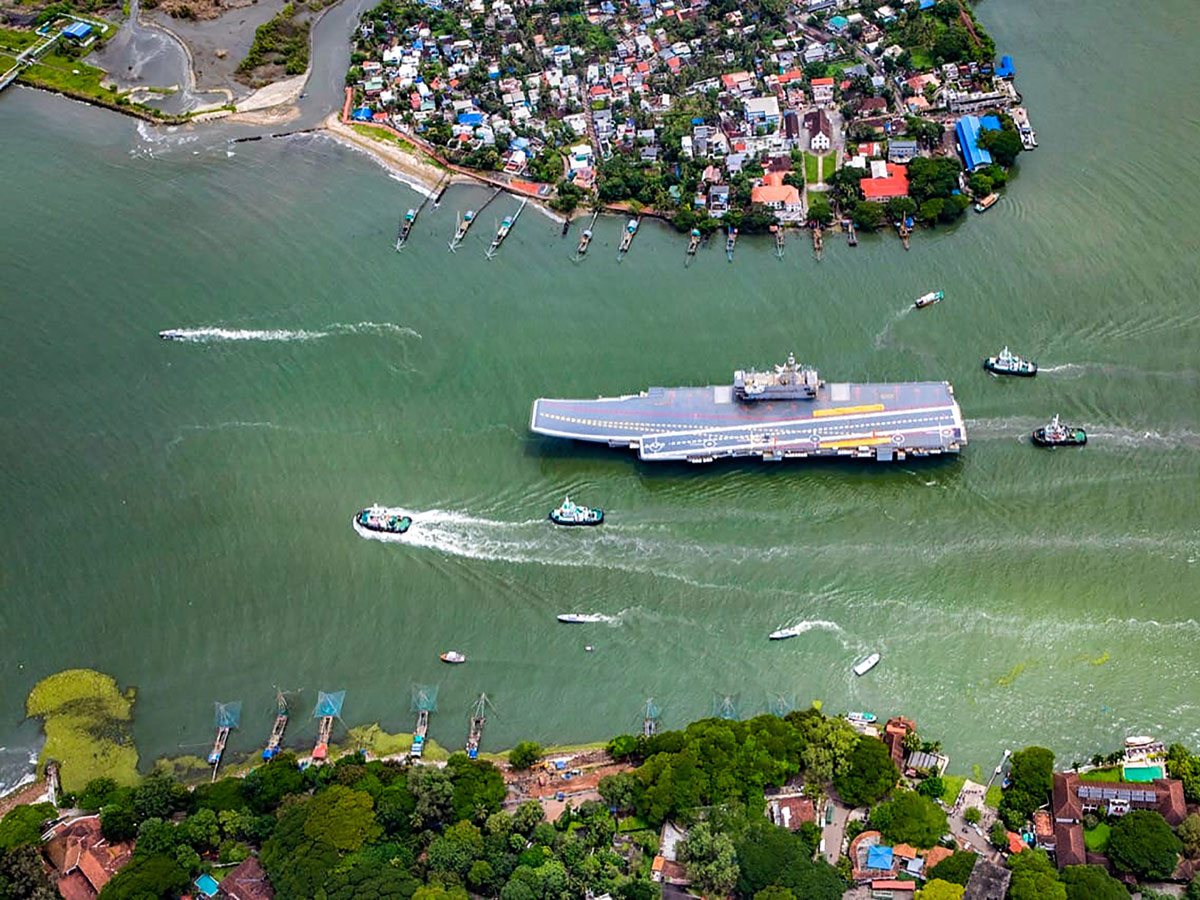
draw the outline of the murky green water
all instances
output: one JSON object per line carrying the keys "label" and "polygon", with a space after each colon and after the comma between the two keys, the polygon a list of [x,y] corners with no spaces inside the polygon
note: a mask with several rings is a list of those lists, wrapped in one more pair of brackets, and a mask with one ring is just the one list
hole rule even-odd
{"label": "murky green water", "polygon": [[[1112,746],[1129,731],[1196,741],[1200,532],[1195,500],[1200,464],[1200,229],[1197,225],[1200,107],[1186,63],[1200,31],[1187,0],[1172,0],[1133,16],[1115,3],[986,1],[979,14],[1015,62],[1040,145],[999,206],[955,229],[920,234],[906,254],[892,235],[865,239],[854,251],[832,238],[820,264],[796,241],[778,262],[768,241],[741,240],[733,266],[715,244],[685,270],[682,238],[648,226],[623,264],[614,261],[620,221],[603,219],[588,260],[572,265],[573,238],[530,208],[494,262],[482,258],[491,227],[516,201],[497,199],[456,256],[445,251],[456,213],[487,195],[460,187],[422,216],[407,250],[391,252],[396,219],[414,196],[365,157],[311,137],[228,146],[214,133],[149,136],[127,120],[21,89],[1,97],[0,270],[0,490],[5,514],[0,523],[0,744],[19,749],[32,738],[19,724],[25,691],[39,677],[67,666],[94,666],[140,688],[135,732],[144,757],[197,750],[210,739],[213,700],[245,700],[235,751],[259,747],[269,731],[274,689],[347,689],[346,720],[406,729],[412,683],[440,685],[433,737],[461,746],[468,705],[483,690],[496,704],[484,745],[598,739],[638,725],[643,699],[654,695],[670,727],[712,712],[714,695],[732,695],[744,716],[776,700],[909,715],[947,743],[956,771],[991,765],[1002,747],[1040,740],[1069,758]],[[833,380],[950,378],[968,421],[970,445],[960,459],[932,465],[645,466],[623,451],[539,440],[525,430],[536,395],[584,396],[728,379],[736,366],[774,362],[792,348]],[[373,500],[415,509],[418,523],[406,545],[364,541],[350,529],[350,515]],[[1090,429],[1086,450],[1040,453],[1024,437],[1055,411]],[[610,525],[583,534],[552,529],[543,518],[564,492],[609,511]],[[1045,367],[1035,381],[999,381],[979,370],[980,359],[1006,342]],[[948,301],[922,314],[902,314],[914,295],[944,288]],[[606,612],[609,626],[561,627],[555,613]],[[789,642],[767,643],[769,630],[805,621],[812,630]],[[220,328],[189,343],[159,341],[157,331]],[[874,649],[885,661],[858,680],[849,665]],[[468,652],[470,665],[446,668],[436,655],[451,646]],[[306,745],[312,725],[288,735]]]}

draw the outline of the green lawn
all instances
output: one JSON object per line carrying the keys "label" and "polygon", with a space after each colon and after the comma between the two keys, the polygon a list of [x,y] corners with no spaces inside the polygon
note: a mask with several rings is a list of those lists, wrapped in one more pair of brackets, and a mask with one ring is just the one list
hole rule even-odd
{"label": "green lawn", "polygon": [[352,122],[351,127],[359,134],[384,143],[394,143],[407,152],[413,152],[417,149],[412,143],[384,129]]}
{"label": "green lawn", "polygon": [[822,165],[823,171],[823,180],[828,181],[834,175],[836,168],[836,156],[832,153],[824,157]]}
{"label": "green lawn", "polygon": [[8,72],[12,67],[16,65],[16,58],[2,54],[0,54],[0,74]]}
{"label": "green lawn", "polygon": [[930,51],[923,48],[912,48],[910,51],[912,68],[918,71],[932,69],[934,65],[933,59]]}
{"label": "green lawn", "polygon": [[1101,822],[1093,829],[1084,831],[1084,839],[1086,850],[1099,853],[1104,851],[1107,845],[1111,829],[1106,823]]}
{"label": "green lawn", "polygon": [[37,63],[27,67],[18,78],[21,82],[40,86],[115,103],[118,97],[117,93],[102,87],[100,83],[105,76],[104,71],[81,62],[52,54],[48,54]]}
{"label": "green lawn", "polygon": [[1122,770],[1118,767],[1113,768],[1092,770],[1082,773],[1080,777],[1088,781],[1109,782],[1123,782]]}
{"label": "green lawn", "polygon": [[809,153],[804,153],[805,162],[806,182],[813,185],[819,181],[819,159],[816,155]]}
{"label": "green lawn", "polygon": [[1002,788],[998,785],[994,784],[989,787],[985,796],[985,805],[993,809],[998,809],[1002,795]]}
{"label": "green lawn", "polygon": [[0,49],[12,50],[19,52],[36,43],[41,38],[32,31],[28,31],[0,28]]}
{"label": "green lawn", "polygon": [[954,804],[958,797],[966,780],[965,776],[951,775],[942,776],[944,787],[944,791],[941,798],[946,805],[951,806]]}

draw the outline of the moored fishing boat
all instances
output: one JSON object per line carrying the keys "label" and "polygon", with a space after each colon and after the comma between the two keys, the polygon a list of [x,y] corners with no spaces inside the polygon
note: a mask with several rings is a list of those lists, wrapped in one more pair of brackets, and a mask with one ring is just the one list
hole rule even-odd
{"label": "moored fishing boat", "polygon": [[459,651],[451,650],[440,654],[439,658],[444,662],[451,664],[461,664],[466,662],[467,660],[466,656]]}
{"label": "moored fishing boat", "polygon": [[913,304],[913,308],[920,309],[930,306],[944,299],[944,292],[940,291],[926,293],[918,298]]}
{"label": "moored fishing boat", "polygon": [[994,193],[990,193],[975,204],[974,208],[977,213],[983,213],[990,209],[999,199],[999,195]]}
{"label": "moored fishing boat", "polygon": [[397,509],[386,508],[374,503],[371,507],[361,510],[355,517],[355,523],[362,528],[378,533],[403,534],[408,530],[412,523],[412,519]]}
{"label": "moored fishing boat", "polygon": [[604,515],[602,510],[576,505],[567,496],[562,505],[549,513],[549,519],[557,525],[570,526],[594,526],[602,523]]}
{"label": "moored fishing boat", "polygon": [[1084,446],[1087,441],[1086,431],[1081,427],[1063,425],[1057,413],[1048,424],[1034,430],[1032,434],[1033,443],[1038,446],[1051,448],[1059,446]]}
{"label": "moored fishing boat", "polygon": [[845,717],[850,723],[858,725],[867,725],[876,722],[877,718],[875,714],[868,712],[848,712]]}
{"label": "moored fishing boat", "polygon": [[1031,377],[1037,374],[1037,367],[1036,362],[1025,360],[1010,352],[1006,345],[998,355],[990,357],[984,360],[983,366],[987,371],[997,374]]}

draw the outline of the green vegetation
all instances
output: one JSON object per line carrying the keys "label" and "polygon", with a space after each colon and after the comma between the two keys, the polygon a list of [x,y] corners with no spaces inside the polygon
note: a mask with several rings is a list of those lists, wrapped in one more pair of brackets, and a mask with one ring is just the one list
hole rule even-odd
{"label": "green vegetation", "polygon": [[35,805],[21,804],[10,810],[0,821],[0,854],[6,853],[19,847],[39,843],[43,824],[55,816],[56,808],[51,803],[41,803]]}
{"label": "green vegetation", "polygon": [[1167,770],[1170,777],[1179,779],[1183,784],[1185,798],[1190,802],[1195,803],[1200,802],[1200,757],[1191,755],[1183,745],[1173,744],[1168,748],[1167,763]]}
{"label": "green vegetation", "polygon": [[992,784],[986,791],[984,803],[988,807],[995,810],[999,808],[1002,797],[1002,787],[998,784]]}
{"label": "green vegetation", "polygon": [[978,807],[972,806],[965,810],[963,814],[963,818],[968,824],[977,825],[982,821],[982,812]]}
{"label": "green vegetation", "polygon": [[926,883],[924,887],[915,892],[915,900],[961,900],[964,893],[964,886],[937,878]]}
{"label": "green vegetation", "polygon": [[928,871],[928,878],[932,880],[937,879],[965,886],[975,865],[978,858],[974,852],[966,851],[957,851]]}
{"label": "green vegetation", "polygon": [[1066,888],[1058,881],[1056,868],[1050,861],[1045,851],[1038,849],[1034,849],[1011,855],[1008,860],[1008,864],[1013,873],[1008,896],[1010,900],[1066,900]]}
{"label": "green vegetation", "polygon": [[1133,810],[1119,818],[1111,829],[1105,853],[1117,871],[1129,872],[1140,878],[1158,880],[1169,878],[1177,865],[1182,843],[1159,813],[1153,810]]}
{"label": "green vegetation", "polygon": [[17,64],[15,57],[0,54],[0,74],[6,73]]}
{"label": "green vegetation", "polygon": [[919,848],[929,848],[934,846],[948,830],[947,818],[943,809],[935,802],[915,791],[897,791],[892,801],[878,805],[870,814],[870,827],[880,831],[886,841],[893,843],[906,843]]}
{"label": "green vegetation", "polygon": [[106,776],[125,786],[136,782],[138,754],[128,730],[133,702],[133,690],[122,693],[112,677],[87,669],[71,669],[48,677],[35,685],[25,702],[28,717],[42,718],[46,739],[39,760],[40,767],[48,760],[58,761],[63,788],[68,791],[77,791],[93,778]]}
{"label": "green vegetation", "polygon": [[948,806],[953,806],[957,800],[966,781],[966,777],[957,775],[942,775],[943,789],[941,796],[942,801]]}
{"label": "green vegetation", "polygon": [[1128,900],[1129,893],[1121,882],[1115,879],[1101,866],[1079,865],[1065,867],[1060,876],[1066,890],[1067,900]]}
{"label": "green vegetation", "polygon": [[308,41],[310,25],[308,21],[296,22],[294,3],[288,3],[276,16],[256,29],[254,41],[246,56],[236,69],[239,74],[250,75],[258,68],[268,65],[282,65],[287,75],[301,75],[307,70],[309,55]]}
{"label": "green vegetation", "polygon": [[1005,128],[1000,131],[989,129],[980,132],[977,142],[980,147],[988,151],[999,165],[1008,168],[1014,164],[1017,156],[1023,149],[1020,137],[1014,128]]}
{"label": "green vegetation", "polygon": [[822,168],[823,180],[828,181],[835,172],[837,163],[836,154],[832,152],[824,156],[822,162]]}
{"label": "green vegetation", "polygon": [[810,203],[808,215],[809,220],[818,222],[825,226],[829,225],[833,220],[834,214],[829,202],[823,195],[817,194],[812,199]]}
{"label": "green vegetation", "polygon": [[1054,766],[1054,753],[1046,748],[1033,746],[1012,754],[1009,777],[1010,783],[1003,791],[998,813],[1011,830],[1020,831],[1034,810],[1047,801],[1051,790]]}
{"label": "green vegetation", "polygon": [[845,771],[835,776],[834,784],[841,798],[851,806],[860,806],[873,804],[888,794],[899,780],[899,774],[886,745],[876,738],[860,736],[850,757],[849,764]]}
{"label": "green vegetation", "polygon": [[1084,828],[1084,841],[1086,849],[1093,852],[1102,853],[1107,846],[1111,830],[1109,825],[1104,822],[1100,822],[1093,828]]}
{"label": "green vegetation", "polygon": [[816,154],[810,153],[804,153],[804,158],[805,176],[807,183],[814,184],[820,182],[820,172],[819,167],[820,163],[820,159]]}
{"label": "green vegetation", "polygon": [[756,821],[741,830],[734,842],[737,868],[736,885],[739,896],[757,898],[772,888],[787,890],[795,897],[807,900],[839,900],[844,890],[844,885],[834,869],[823,860],[813,861],[813,845],[800,836],[762,821]]}
{"label": "green vegetation", "polygon": [[[387,129],[375,127],[359,123],[351,123],[351,127],[356,133],[380,142],[394,144],[406,152],[415,153],[417,148],[409,141]],[[395,735],[397,739],[404,737],[404,735]],[[403,752],[399,749],[392,752]],[[408,741],[411,745],[411,735]],[[378,728],[377,723],[374,727]]]}
{"label": "green vegetation", "polygon": [[40,851],[35,845],[26,845],[0,855],[0,898],[7,900],[57,900],[61,897],[56,886],[49,881]]}
{"label": "green vegetation", "polygon": [[1177,827],[1176,833],[1182,844],[1184,854],[1189,858],[1195,858],[1200,856],[1200,815],[1192,813]]}
{"label": "green vegetation", "polygon": [[1099,769],[1094,769],[1083,773],[1079,776],[1089,781],[1110,782],[1118,783],[1123,781],[1122,770],[1119,768]]}
{"label": "green vegetation", "polygon": [[514,769],[528,769],[542,756],[541,746],[534,742],[520,742],[509,752],[508,761]]}
{"label": "green vegetation", "polygon": [[19,30],[0,27],[0,49],[18,52],[22,51],[35,44],[41,38],[33,31]]}

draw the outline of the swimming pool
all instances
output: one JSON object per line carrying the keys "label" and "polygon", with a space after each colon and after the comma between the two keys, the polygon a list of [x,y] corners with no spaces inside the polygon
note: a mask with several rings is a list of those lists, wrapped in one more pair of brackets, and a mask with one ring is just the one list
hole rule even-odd
{"label": "swimming pool", "polygon": [[1125,781],[1130,782],[1148,782],[1164,777],[1164,771],[1162,766],[1158,765],[1143,765],[1133,766],[1127,765],[1123,767],[1123,776]]}
{"label": "swimming pool", "polygon": [[201,875],[195,880],[195,884],[198,890],[206,897],[212,897],[217,893],[219,886],[218,882],[211,876],[206,873]]}

